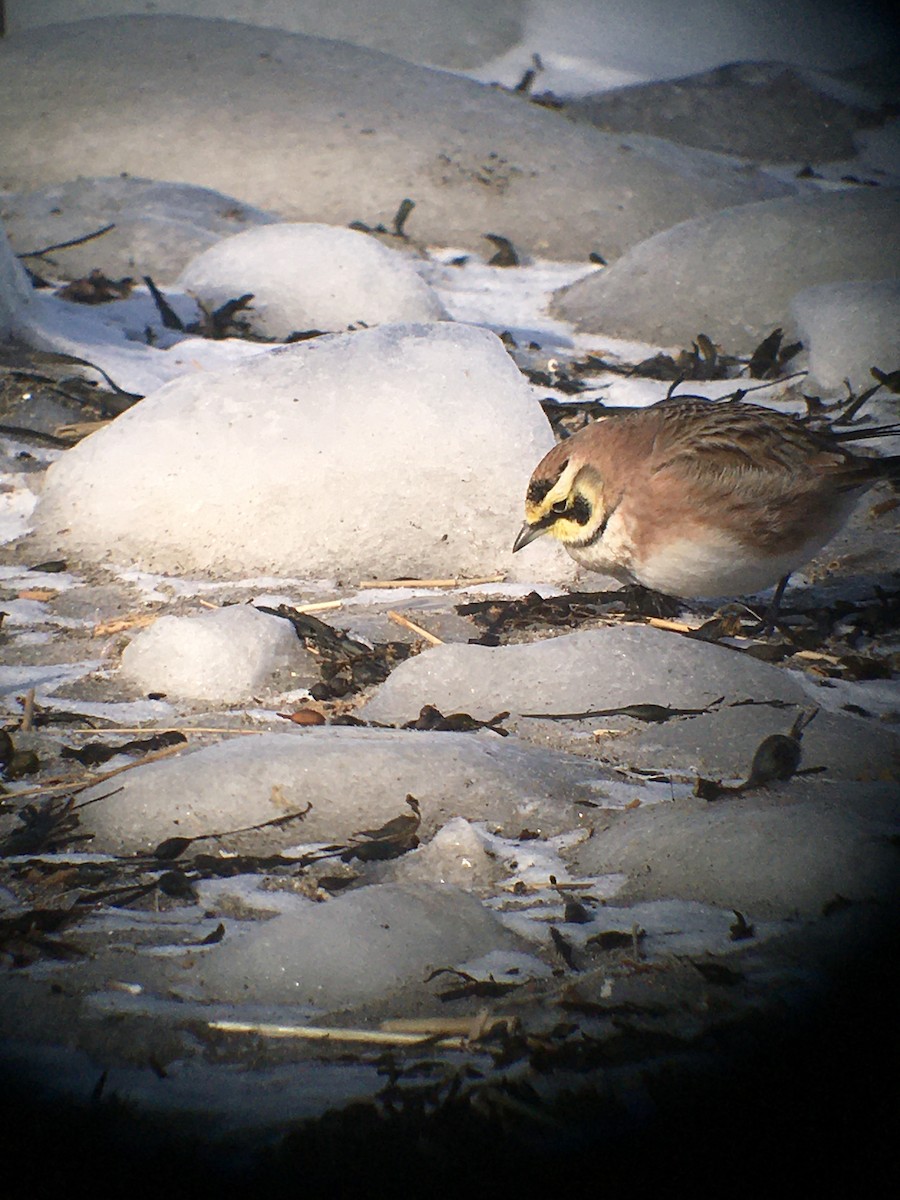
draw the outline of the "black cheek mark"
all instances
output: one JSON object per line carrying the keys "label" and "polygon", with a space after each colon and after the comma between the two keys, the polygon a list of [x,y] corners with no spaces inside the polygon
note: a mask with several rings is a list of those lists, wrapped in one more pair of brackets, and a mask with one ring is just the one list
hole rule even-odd
{"label": "black cheek mark", "polygon": [[576,523],[583,526],[587,524],[591,517],[592,509],[588,501],[582,496],[577,496],[573,503],[569,514]]}

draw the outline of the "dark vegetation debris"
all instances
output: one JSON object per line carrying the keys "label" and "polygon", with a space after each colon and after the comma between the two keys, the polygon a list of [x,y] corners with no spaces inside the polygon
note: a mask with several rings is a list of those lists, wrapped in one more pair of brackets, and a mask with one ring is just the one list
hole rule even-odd
{"label": "dark vegetation debris", "polygon": [[349,228],[364,233],[386,235],[404,240],[408,240],[409,235],[405,232],[405,224],[415,206],[415,201],[409,198],[405,198],[401,202],[393,219],[390,230],[381,223],[369,225],[360,220],[350,221]]}
{"label": "dark vegetation debris", "polygon": [[495,998],[504,996],[522,986],[524,980],[495,980],[492,975],[485,979],[476,977],[458,968],[440,967],[430,972],[425,979],[426,983],[445,975],[452,977],[456,983],[437,994],[439,999],[445,1002],[471,997],[484,998]]}
{"label": "dark vegetation debris", "polygon": [[73,280],[57,290],[55,294],[62,299],[76,303],[95,305],[128,298],[133,289],[135,282],[132,277],[124,277],[118,280],[112,280],[98,269],[94,269],[85,277]]}
{"label": "dark vegetation debris", "polygon": [[710,801],[717,800],[726,795],[735,795],[776,782],[789,780],[799,770],[802,754],[801,743],[803,732],[819,712],[818,707],[799,713],[788,734],[775,733],[768,736],[760,743],[755,752],[747,779],[741,783],[729,786],[717,781],[698,778],[695,784],[695,794],[700,798]]}
{"label": "dark vegetation debris", "polygon": [[318,618],[286,605],[280,605],[275,608],[259,605],[258,610],[290,621],[298,636],[312,653],[318,656],[321,681],[309,690],[315,700],[322,701],[346,697],[385,679],[397,663],[406,659],[413,651],[406,643],[392,641],[369,646],[334,628]]}
{"label": "dark vegetation debris", "polygon": [[514,267],[520,265],[520,258],[511,241],[502,235],[488,233],[483,236],[496,247],[495,252],[488,262],[489,266],[504,267]]}
{"label": "dark vegetation debris", "polygon": [[446,716],[432,705],[424,705],[416,719],[403,725],[402,729],[411,729],[428,731],[472,732],[483,729],[492,731],[504,737],[509,733],[501,727],[501,723],[510,715],[508,711],[501,712],[484,721],[475,718],[466,713],[456,713]]}
{"label": "dark vegetation debris", "polygon": [[75,760],[87,767],[101,765],[119,754],[138,755],[150,753],[176,744],[186,744],[187,738],[183,733],[173,730],[154,734],[146,738],[132,739],[118,745],[113,745],[101,742],[89,742],[78,748],[63,746],[59,754],[62,758]]}

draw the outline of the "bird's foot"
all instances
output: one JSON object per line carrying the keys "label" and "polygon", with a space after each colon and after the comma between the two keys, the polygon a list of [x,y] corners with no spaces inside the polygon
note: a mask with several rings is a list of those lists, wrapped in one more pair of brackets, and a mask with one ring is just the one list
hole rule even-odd
{"label": "bird's foot", "polygon": [[628,614],[639,616],[663,618],[674,618],[682,611],[683,603],[669,595],[649,589],[637,583],[625,585],[615,593],[616,599],[621,599]]}

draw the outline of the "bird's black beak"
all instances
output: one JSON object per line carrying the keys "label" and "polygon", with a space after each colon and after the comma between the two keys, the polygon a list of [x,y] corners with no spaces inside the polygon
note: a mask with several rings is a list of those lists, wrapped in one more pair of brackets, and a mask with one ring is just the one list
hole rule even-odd
{"label": "bird's black beak", "polygon": [[525,523],[516,538],[511,551],[515,553],[545,533],[549,527],[549,523],[542,522],[538,522],[532,525]]}

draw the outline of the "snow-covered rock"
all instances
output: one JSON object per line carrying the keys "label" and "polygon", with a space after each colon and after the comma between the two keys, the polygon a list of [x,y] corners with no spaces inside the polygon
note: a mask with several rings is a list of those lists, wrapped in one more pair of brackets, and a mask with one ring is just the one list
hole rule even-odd
{"label": "snow-covered rock", "polygon": [[111,178],[81,178],[65,183],[54,183],[33,191],[0,195],[0,214],[15,252],[22,253],[76,239],[112,224],[102,235],[82,243],[57,249],[30,264],[38,271],[64,279],[80,278],[97,268],[111,278],[150,275],[157,284],[169,284],[192,258],[227,236],[276,218],[211,189],[189,185],[118,176]]}
{"label": "snow-covered rock", "polygon": [[782,670],[731,651],[647,626],[625,625],[571,633],[533,643],[493,647],[460,644],[435,646],[398,665],[362,710],[368,719],[393,723],[413,719],[426,702],[446,713],[463,710],[483,720],[504,709],[515,714],[534,712],[568,713],[636,704],[701,708],[727,692],[739,697],[765,694],[767,698],[799,703],[806,697],[802,687]]}
{"label": "snow-covered rock", "polygon": [[[397,666],[362,709],[367,719],[399,724],[414,718],[426,703],[446,713],[462,710],[484,720],[502,710],[512,714],[507,724],[518,736],[541,744],[611,728],[615,736],[596,742],[596,752],[603,762],[630,770],[658,770],[661,764],[680,775],[746,780],[758,745],[771,734],[787,734],[799,714],[817,704],[814,690],[804,686],[802,677],[733,650],[639,624],[575,632],[533,643],[493,647],[456,644],[433,647]],[[900,736],[846,714],[819,713],[802,735],[803,766],[828,771],[828,779],[860,779],[890,772],[900,750]],[[674,711],[670,719],[657,722],[618,710],[651,705]],[[578,718],[577,714],[594,712],[594,718]]]}
{"label": "snow-covered rock", "polygon": [[[480,0],[366,0],[365,5],[356,0],[165,0],[165,11],[193,17],[218,18],[349,42],[416,62],[460,69],[489,60],[515,45],[521,36],[530,0],[492,0],[488,6]],[[11,34],[32,27],[108,15],[153,14],[160,10],[159,0],[43,0],[37,5],[28,0],[6,0],[7,22]]]}
{"label": "snow-covered rock", "polygon": [[[466,70],[488,82],[516,84],[538,50],[542,65],[537,87],[565,94],[647,79],[664,79],[712,68],[740,59],[774,59],[824,69],[860,63],[896,45],[896,32],[886,8],[809,0],[757,0],[751,17],[743,0],[697,0],[672,7],[670,0],[490,0],[367,0],[364,5],[357,0],[166,0],[165,11],[196,17],[222,18],[355,43],[415,62]],[[151,14],[161,10],[156,0],[6,0],[7,31],[14,35],[31,27],[113,14]]]}
{"label": "snow-covered rock", "polygon": [[607,131],[649,134],[725,154],[736,154],[759,161],[815,163],[854,156],[854,134],[879,106],[861,90],[833,96],[839,85],[834,80],[792,68],[784,62],[740,62],[690,77],[631,86],[591,95],[568,106],[566,111]]}
{"label": "snow-covered rock", "polygon": [[828,391],[844,391],[847,381],[855,391],[873,385],[872,366],[888,373],[900,369],[900,278],[823,284],[800,292],[791,300],[791,312],[809,354],[811,381]]}
{"label": "snow-covered rock", "polygon": [[[611,776],[593,763],[574,756],[528,747],[498,735],[321,727],[243,737],[136,768],[123,775],[117,793],[80,808],[81,827],[93,836],[92,849],[145,854],[170,837],[196,837],[223,834],[312,808],[302,820],[243,837],[216,839],[221,845],[268,852],[302,844],[345,842],[361,830],[372,829],[409,812],[404,799],[410,793],[419,801],[422,819],[420,836],[426,840],[454,816],[487,822],[514,837],[526,827],[542,835],[553,835],[578,826],[580,802],[616,808],[629,800],[605,792]],[[102,784],[86,798],[106,795]]]}
{"label": "snow-covered rock", "polygon": [[578,95],[643,81],[675,78],[739,61],[772,60],[825,70],[855,65],[897,46],[897,28],[886,6],[854,5],[837,0],[822,3],[815,0],[758,0],[750,12],[742,0],[596,0],[531,0],[523,42],[501,58],[470,74],[513,85],[538,50],[542,66],[534,85],[534,91],[549,90],[558,95]]}
{"label": "snow-covered rock", "polygon": [[191,979],[192,992],[199,988],[204,999],[300,1005],[319,1010],[357,1005],[391,995],[406,984],[422,982],[433,969],[456,966],[463,960],[517,944],[495,916],[474,897],[458,888],[432,885],[384,885],[361,888],[322,904],[306,901],[268,921],[254,921],[239,929],[199,961]]}
{"label": "snow-covered rock", "polygon": [[270,225],[221,240],[194,259],[182,273],[179,284],[209,311],[244,294],[252,294],[251,306],[240,313],[254,334],[283,341],[293,333],[312,330],[341,331],[355,325],[432,321],[447,318],[447,313],[436,294],[416,272],[409,259],[363,232],[311,223]]}
{"label": "snow-covered rock", "polygon": [[33,304],[33,290],[25,271],[15,254],[6,236],[2,224],[0,224],[0,340],[8,339],[15,335],[28,318],[28,314]]}
{"label": "snow-covered rock", "polygon": [[[443,323],[417,326],[386,326],[279,348],[228,372],[194,373],[168,384],[65,454],[49,471],[37,519],[49,542],[87,555],[169,572],[210,571],[230,576],[282,573],[306,578],[473,575],[526,569],[512,558],[511,546],[529,473],[553,442],[550,425],[495,334],[471,327]],[[555,547],[538,547],[526,566],[529,578],[571,579],[571,565]]]}
{"label": "snow-covered rock", "polygon": [[698,900],[764,916],[789,915],[819,916],[830,901],[864,901],[896,895],[898,882],[892,844],[900,821],[896,784],[845,784],[829,788],[820,784],[794,785],[791,798],[775,805],[766,796],[729,797],[726,803],[712,804],[690,799],[674,805],[656,805],[610,815],[602,836],[589,839],[574,850],[577,869],[594,874],[610,869],[627,872],[630,878],[623,895],[641,899],[679,898]]}
{"label": "snow-covered rock", "polygon": [[188,616],[163,616],[133,638],[122,654],[121,675],[126,682],[144,692],[224,704],[245,700],[261,689],[271,687],[276,672],[284,672],[281,691],[314,681],[318,676],[289,622],[263,613],[251,606],[236,605]]}
{"label": "snow-covered rock", "polygon": [[900,259],[900,188],[868,188],[777,199],[731,209],[683,223],[640,244],[609,268],[600,270],[557,293],[553,308],[558,317],[574,322],[580,330],[667,345],[687,345],[702,331],[730,352],[749,353],[776,326],[795,334],[789,303],[797,291],[808,286],[851,279],[879,279],[896,272]]}
{"label": "snow-covered rock", "polygon": [[726,159],[715,170],[707,158],[697,167],[685,152],[674,166],[650,146],[623,150],[621,136],[608,135],[514,95],[451,74],[416,66],[360,47],[230,22],[158,16],[107,18],[31,30],[0,42],[0,143],[4,148],[4,184],[24,190],[78,175],[89,162],[92,173],[177,179],[223,191],[291,220],[390,225],[404,197],[416,201],[405,231],[419,241],[485,251],[485,233],[502,234],[530,254],[584,261],[596,249],[609,261],[635,243],[679,221],[729,205],[786,193],[791,187]]}

